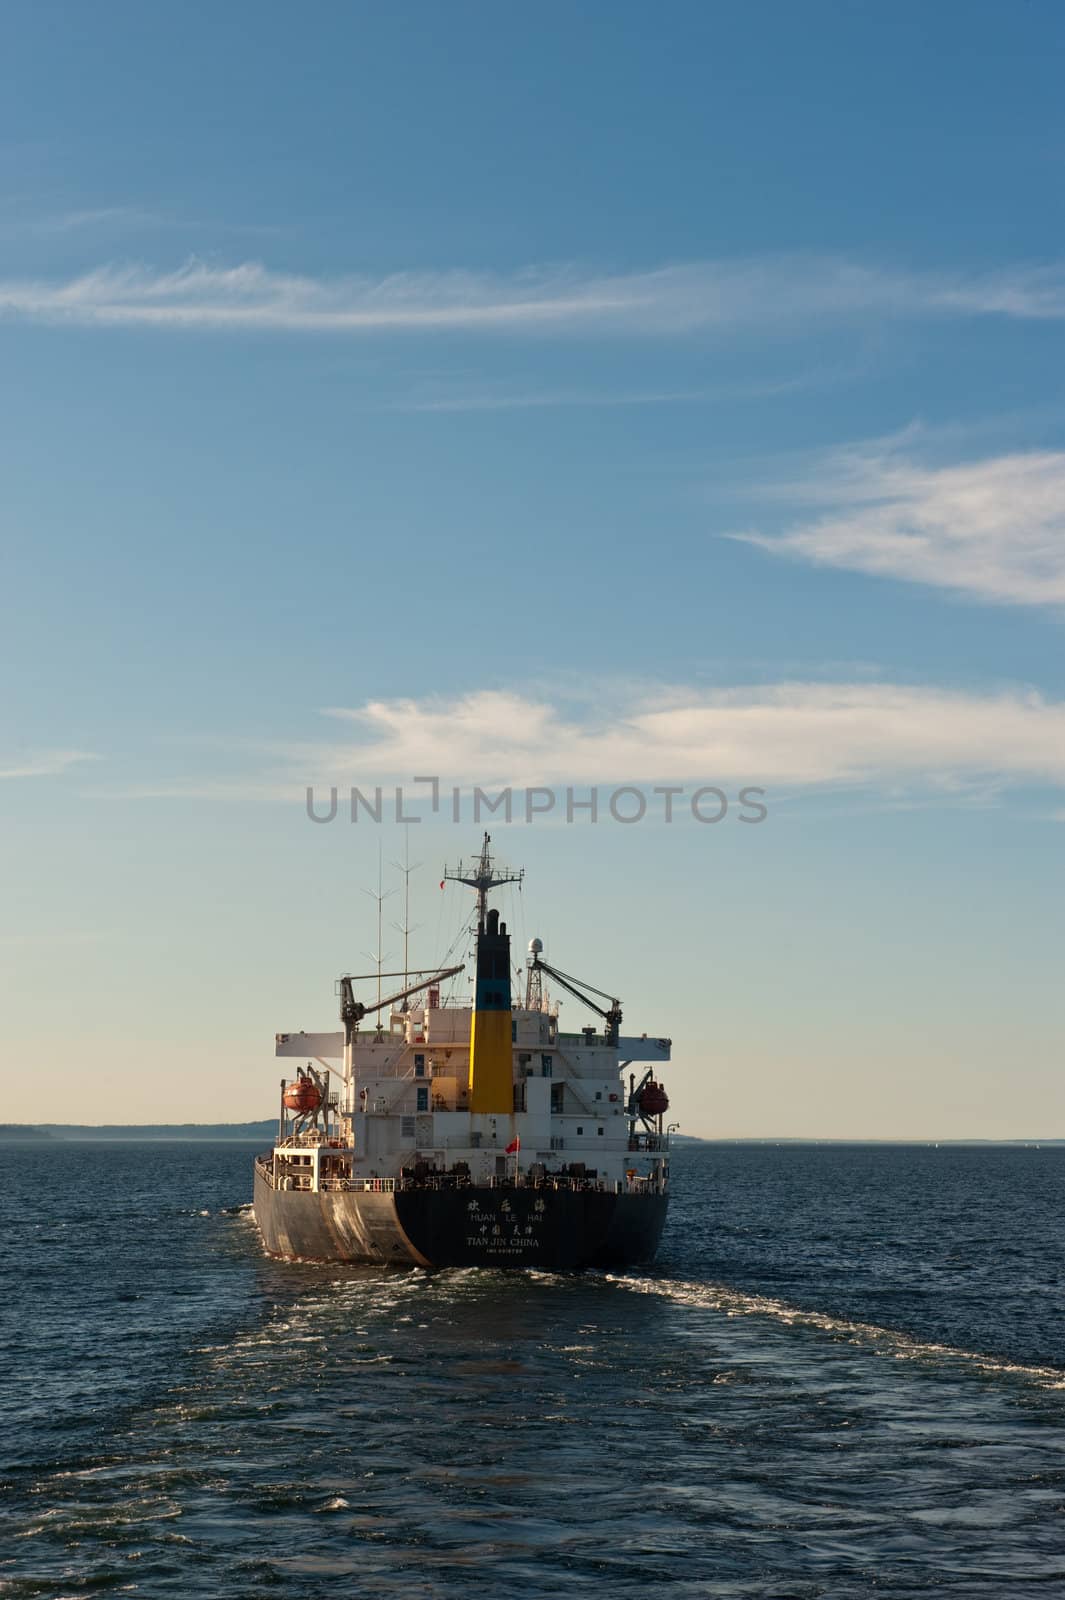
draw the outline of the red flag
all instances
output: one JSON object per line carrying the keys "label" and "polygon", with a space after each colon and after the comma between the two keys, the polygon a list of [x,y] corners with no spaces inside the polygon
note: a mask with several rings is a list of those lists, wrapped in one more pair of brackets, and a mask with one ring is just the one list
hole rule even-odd
{"label": "red flag", "polygon": [[445,887],[445,881],[447,880],[442,880],[439,886],[442,891]]}
{"label": "red flag", "polygon": [[519,1152],[521,1145],[520,1136],[516,1136],[514,1140],[506,1147],[506,1153],[509,1154]]}

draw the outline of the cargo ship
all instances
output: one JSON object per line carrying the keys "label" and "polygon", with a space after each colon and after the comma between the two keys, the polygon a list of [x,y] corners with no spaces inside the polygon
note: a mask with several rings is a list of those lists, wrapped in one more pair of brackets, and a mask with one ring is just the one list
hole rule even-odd
{"label": "cargo ship", "polygon": [[[665,1222],[669,1195],[669,1099],[656,1073],[672,1052],[668,1037],[623,1035],[621,1001],[548,963],[540,939],[530,940],[523,974],[512,970],[510,934],[488,897],[503,884],[522,884],[523,873],[496,869],[487,832],[478,858],[444,875],[475,893],[473,998],[451,999],[445,986],[465,970],[465,964],[405,974],[402,989],[381,998],[382,972],[338,979],[341,1032],[276,1034],[275,1054],[305,1063],[281,1081],[278,1129],[273,1147],[254,1162],[254,1213],[267,1252],[282,1258],[440,1267],[518,1267],[554,1270],[642,1265],[653,1260]],[[601,1020],[576,1032],[562,1032],[551,985],[584,1004]],[[357,997],[355,984],[378,983],[377,999]]]}

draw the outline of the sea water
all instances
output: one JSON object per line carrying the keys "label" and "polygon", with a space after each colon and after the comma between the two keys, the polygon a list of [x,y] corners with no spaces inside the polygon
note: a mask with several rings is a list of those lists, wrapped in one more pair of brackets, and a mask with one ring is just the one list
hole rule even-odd
{"label": "sea water", "polygon": [[4,1353],[0,1595],[64,1597],[92,1593],[244,1600],[275,1596],[573,1597],[578,1596],[1034,1596],[1065,1592],[1065,1149],[686,1145],[674,1155],[674,1195],[658,1263],[646,1272],[573,1274],[406,1270],[274,1262],[263,1254],[249,1209],[252,1148],[238,1144],[44,1142],[4,1148],[0,1204],[0,1340]]}

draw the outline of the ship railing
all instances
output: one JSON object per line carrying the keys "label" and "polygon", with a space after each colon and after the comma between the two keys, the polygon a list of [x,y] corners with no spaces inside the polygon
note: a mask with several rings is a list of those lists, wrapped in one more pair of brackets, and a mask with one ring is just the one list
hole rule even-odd
{"label": "ship railing", "polygon": [[[406,1189],[427,1189],[442,1190],[474,1188],[506,1191],[520,1188],[536,1191],[565,1191],[641,1194],[664,1192],[666,1185],[662,1174],[614,1179],[550,1173],[535,1177],[525,1173],[489,1177],[476,1184],[469,1174],[436,1172],[421,1176],[356,1178],[332,1177],[322,1179],[320,1188],[322,1192],[392,1193]],[[278,1175],[274,1173],[269,1157],[256,1157],[256,1166],[271,1187],[285,1191],[311,1191],[313,1182],[311,1173]]]}
{"label": "ship railing", "polygon": [[258,1173],[274,1190],[309,1190],[313,1188],[313,1169],[292,1170],[287,1162],[279,1170],[275,1165],[272,1152],[256,1157],[255,1167]]}
{"label": "ship railing", "polygon": [[627,1144],[628,1151],[668,1151],[670,1147],[669,1134],[645,1133],[630,1134]]}
{"label": "ship railing", "polygon": [[[333,1176],[320,1179],[320,1192],[344,1192],[393,1193],[399,1185],[399,1180],[393,1177],[358,1179]],[[274,1189],[286,1192],[313,1190],[313,1172],[292,1173],[275,1171],[269,1157],[261,1156],[256,1159],[256,1168],[267,1183]]]}
{"label": "ship railing", "polygon": [[322,1180],[321,1187],[322,1191],[372,1193],[393,1193],[400,1185],[398,1180],[392,1177],[360,1179],[334,1178]]}
{"label": "ship railing", "polygon": [[536,1191],[570,1191],[618,1194],[658,1192],[658,1185],[654,1177],[642,1182],[627,1179],[614,1179],[550,1173],[535,1178],[528,1174],[486,1177],[476,1182],[470,1174],[430,1172],[420,1177],[405,1177],[396,1181],[396,1189],[443,1190],[495,1190],[505,1192],[521,1189]]}

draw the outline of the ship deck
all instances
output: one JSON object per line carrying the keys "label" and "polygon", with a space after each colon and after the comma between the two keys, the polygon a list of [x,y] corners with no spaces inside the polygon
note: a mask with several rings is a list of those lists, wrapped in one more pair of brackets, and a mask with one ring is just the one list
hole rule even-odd
{"label": "ship deck", "polygon": [[[591,1174],[552,1173],[534,1177],[522,1172],[505,1176],[492,1176],[476,1183],[469,1174],[431,1171],[424,1174],[406,1172],[399,1176],[335,1178],[322,1179],[316,1192],[367,1193],[394,1193],[413,1190],[447,1192],[463,1190],[515,1190],[587,1192],[614,1194],[646,1194],[651,1180],[638,1175],[619,1180],[603,1179]],[[255,1173],[271,1189],[281,1192],[312,1191],[314,1182],[310,1173],[279,1178],[274,1169],[272,1153],[265,1153],[255,1158]]]}

